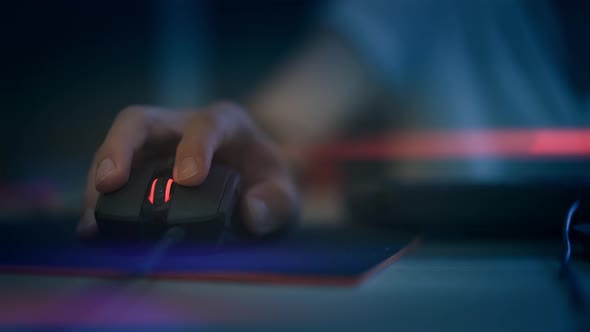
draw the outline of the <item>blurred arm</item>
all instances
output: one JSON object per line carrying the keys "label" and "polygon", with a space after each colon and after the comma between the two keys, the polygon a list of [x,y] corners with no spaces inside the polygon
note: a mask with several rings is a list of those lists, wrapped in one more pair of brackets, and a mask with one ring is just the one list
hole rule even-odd
{"label": "blurred arm", "polygon": [[281,144],[307,144],[328,138],[336,134],[353,112],[358,111],[371,100],[376,91],[376,84],[366,68],[351,49],[335,35],[326,33],[309,43],[302,51],[289,61],[263,86],[250,102],[248,107],[264,129]]}

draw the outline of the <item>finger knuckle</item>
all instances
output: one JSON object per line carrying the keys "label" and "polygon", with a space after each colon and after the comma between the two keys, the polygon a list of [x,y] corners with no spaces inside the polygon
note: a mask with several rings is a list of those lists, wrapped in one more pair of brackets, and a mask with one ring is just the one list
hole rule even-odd
{"label": "finger knuckle", "polygon": [[139,105],[130,105],[119,112],[116,117],[111,129],[120,126],[124,128],[132,127],[136,130],[147,133],[158,127],[159,123],[158,123],[161,111],[156,108]]}
{"label": "finger knuckle", "polygon": [[223,119],[222,114],[216,111],[207,111],[201,114],[195,121],[199,121],[201,125],[207,128],[213,132],[220,131],[223,126]]}
{"label": "finger knuckle", "polygon": [[143,106],[137,105],[131,105],[126,107],[119,112],[117,116],[117,119],[141,119],[145,117],[145,109]]}
{"label": "finger knuckle", "polygon": [[210,106],[211,111],[210,112],[215,114],[219,117],[226,118],[226,117],[236,119],[242,120],[243,121],[247,119],[248,117],[247,113],[243,107],[236,103],[231,101],[220,101],[215,103]]}
{"label": "finger knuckle", "polygon": [[177,148],[177,153],[184,153],[188,151],[195,151],[199,145],[205,145],[204,141],[209,142],[209,138],[215,134],[220,128],[219,120],[207,113],[198,113],[191,118],[184,130],[182,140]]}
{"label": "finger knuckle", "polygon": [[193,114],[184,132],[184,136],[183,140],[191,142],[191,145],[201,144],[205,150],[211,146],[218,146],[223,144],[233,137],[240,137],[244,140],[250,137],[243,135],[249,133],[248,117],[245,111],[238,105],[232,102],[222,101],[211,105],[204,110],[200,112]]}
{"label": "finger knuckle", "polygon": [[211,106],[212,109],[228,111],[233,112],[244,112],[244,109],[238,104],[232,101],[226,100],[222,100],[214,103]]}

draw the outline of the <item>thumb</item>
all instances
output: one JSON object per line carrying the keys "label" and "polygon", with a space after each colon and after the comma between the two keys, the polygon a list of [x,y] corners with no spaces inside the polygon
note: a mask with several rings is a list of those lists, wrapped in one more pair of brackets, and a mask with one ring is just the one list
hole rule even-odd
{"label": "thumb", "polygon": [[271,233],[286,226],[294,220],[296,216],[297,206],[297,200],[296,191],[293,184],[286,179],[273,179],[260,183],[256,184],[249,188],[243,197],[241,205],[244,223],[247,230],[256,235],[263,235]]}

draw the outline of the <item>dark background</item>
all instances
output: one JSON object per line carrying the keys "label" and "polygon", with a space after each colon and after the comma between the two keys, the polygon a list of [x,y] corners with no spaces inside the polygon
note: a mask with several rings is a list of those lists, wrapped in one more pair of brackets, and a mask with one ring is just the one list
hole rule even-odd
{"label": "dark background", "polygon": [[[173,107],[203,105],[214,99],[225,98],[242,101],[316,30],[319,13],[324,1],[297,0],[207,1],[158,0],[140,1],[25,1],[4,1],[0,6],[0,110],[2,117],[0,124],[0,178],[26,177],[31,169],[42,168],[45,161],[73,159],[87,163],[105,135],[116,112],[131,104],[152,104]],[[195,35],[194,48],[204,47],[206,70],[198,80],[203,88],[195,92],[199,97],[189,103],[179,100],[179,105],[168,105],[159,93],[160,84],[156,66],[161,59],[164,19],[173,10],[182,17],[171,20],[179,31]],[[585,94],[590,90],[590,45],[587,41],[590,34],[590,2],[582,0],[551,0],[562,26],[570,79],[578,93]]]}
{"label": "dark background", "polygon": [[199,36],[194,47],[206,46],[207,77],[199,79],[207,85],[207,91],[201,91],[199,103],[223,97],[241,101],[294,49],[310,34],[319,3],[310,1],[177,1],[13,1],[0,6],[1,64],[1,96],[0,107],[3,117],[0,128],[2,132],[0,177],[22,177],[24,170],[33,167],[22,163],[42,163],[46,160],[67,159],[88,160],[106,133],[115,114],[129,104],[163,104],[157,92],[158,86],[156,68],[158,49],[158,34],[162,24],[163,13],[172,8],[178,13],[190,13],[174,23],[176,28]]}

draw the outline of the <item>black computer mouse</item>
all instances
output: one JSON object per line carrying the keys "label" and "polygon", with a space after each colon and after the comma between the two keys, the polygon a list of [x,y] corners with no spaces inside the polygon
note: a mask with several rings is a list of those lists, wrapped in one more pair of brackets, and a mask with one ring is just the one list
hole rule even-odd
{"label": "black computer mouse", "polygon": [[181,229],[187,238],[199,240],[213,240],[234,227],[234,211],[239,194],[240,178],[237,172],[226,166],[218,164],[213,164],[206,179],[200,186],[188,187],[175,183],[172,176],[173,158],[163,160],[154,160],[132,168],[128,182],[120,189],[100,196],[95,209],[95,216],[101,237],[108,238],[157,239],[171,229]]}

